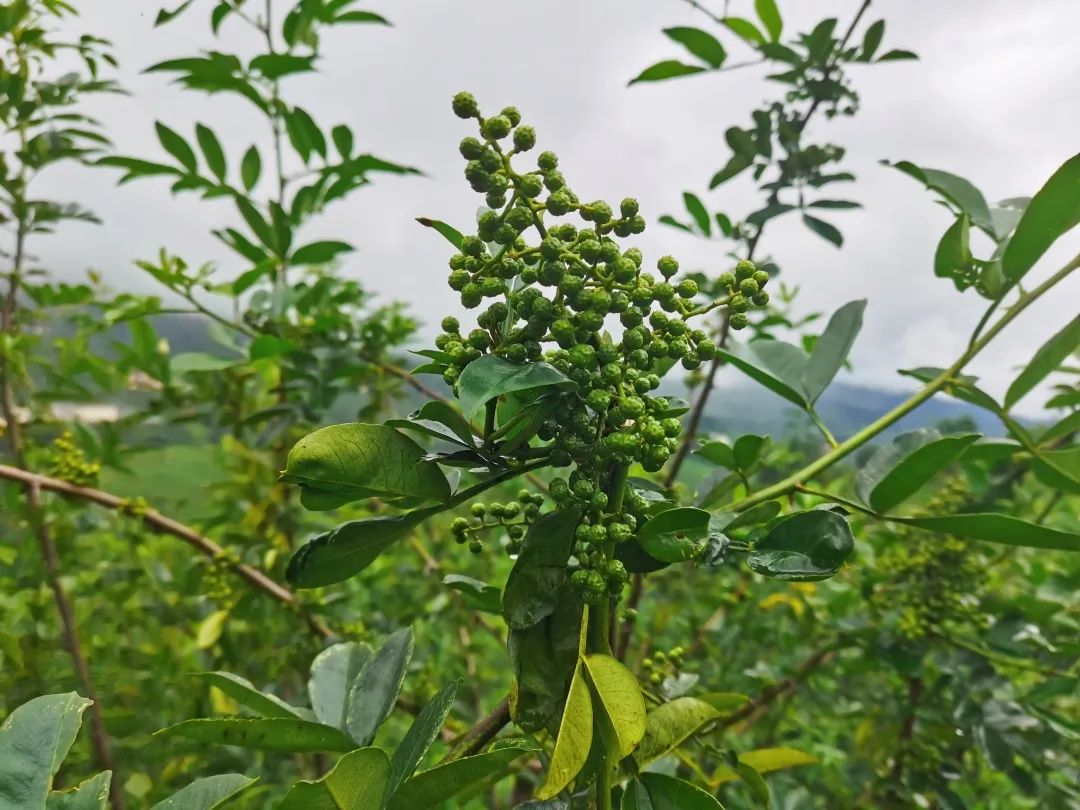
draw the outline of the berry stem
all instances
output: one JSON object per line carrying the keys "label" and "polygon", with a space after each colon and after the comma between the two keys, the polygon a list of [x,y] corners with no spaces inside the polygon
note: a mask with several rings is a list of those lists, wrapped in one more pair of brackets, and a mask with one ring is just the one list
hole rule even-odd
{"label": "berry stem", "polygon": [[[611,640],[611,598],[604,598],[589,612],[589,652],[607,655],[612,655]],[[630,464],[619,463],[612,466],[609,476],[608,497],[608,510],[614,514],[620,514],[624,501]],[[612,765],[605,754],[596,780],[596,810],[611,810],[612,776]],[[608,542],[601,548],[605,561],[612,559],[614,552],[614,543]]]}
{"label": "berry stem", "polygon": [[486,403],[485,421],[483,433],[483,437],[485,441],[491,436],[495,427],[497,400],[493,399]]}

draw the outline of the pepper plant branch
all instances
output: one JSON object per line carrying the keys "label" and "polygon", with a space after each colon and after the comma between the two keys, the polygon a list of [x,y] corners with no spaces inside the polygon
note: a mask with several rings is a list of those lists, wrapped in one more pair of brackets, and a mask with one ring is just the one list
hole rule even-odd
{"label": "pepper plant branch", "polygon": [[832,450],[787,478],[729,506],[733,511],[743,511],[757,504],[785,495],[818,475],[862,446],[952,383],[960,372],[1004,329],[1033,303],[1080,267],[1080,253],[1041,284],[1024,294],[973,344],[961,356],[955,363],[906,400],[838,445]]}
{"label": "pepper plant branch", "polygon": [[[132,514],[129,502],[110,493],[98,489],[80,486],[58,479],[34,473],[15,467],[0,464],[0,478],[15,481],[42,491],[51,491],[67,497],[84,500],[121,513]],[[312,631],[321,638],[330,638],[335,635],[320,619],[304,610],[300,605],[295,594],[256,569],[242,563],[231,565],[233,571],[248,584],[286,606],[298,609]],[[225,553],[223,548],[214,541],[189,527],[152,509],[136,515],[151,530],[178,538],[208,557],[217,558]]]}
{"label": "pepper plant branch", "polygon": [[[100,768],[116,772],[116,767],[96,690],[91,677],[70,599],[62,582],[60,558],[48,525],[39,486],[32,482],[24,482],[27,516],[38,544],[59,616],[62,635],[84,695],[91,703],[89,710],[93,759]],[[30,179],[29,168],[25,160],[20,160],[18,173],[12,186],[10,206],[16,219],[15,244],[6,295],[0,308],[0,334],[15,336],[18,330],[16,315],[26,259],[26,242],[33,225],[32,208],[28,205],[27,190]],[[16,464],[26,468],[27,461],[21,423],[17,408],[10,359],[2,356],[0,364],[0,415],[4,420],[11,453]],[[116,779],[110,784],[109,801],[115,810],[125,810],[126,803],[120,781]],[[29,143],[26,118],[20,114],[16,128],[20,156],[26,154]],[[14,50],[24,72],[29,74],[28,59],[17,43]]]}

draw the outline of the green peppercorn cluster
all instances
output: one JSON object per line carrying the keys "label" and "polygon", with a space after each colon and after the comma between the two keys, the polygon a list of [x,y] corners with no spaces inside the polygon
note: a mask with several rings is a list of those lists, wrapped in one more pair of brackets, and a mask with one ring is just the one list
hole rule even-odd
{"label": "green peppercorn cluster", "polygon": [[46,469],[47,475],[81,486],[96,486],[101,470],[101,465],[88,459],[84,452],[76,443],[74,437],[69,431],[65,431],[52,442],[49,448],[48,463]]}
{"label": "green peppercorn cluster", "polygon": [[521,549],[522,540],[528,528],[538,519],[545,500],[543,496],[523,489],[517,493],[517,500],[506,503],[486,503],[475,502],[470,505],[471,518],[459,517],[451,522],[451,530],[458,544],[468,544],[471,552],[478,554],[484,551],[484,541],[480,535],[499,529],[504,530],[508,540],[504,547],[508,555],[517,555]]}
{"label": "green peppercorn cluster", "polygon": [[[970,544],[959,538],[929,533],[905,527],[879,561],[878,570],[888,578],[885,584],[874,591],[874,602],[879,608],[896,614],[896,631],[907,640],[917,640],[933,634],[960,631],[966,634],[985,623],[985,616],[980,609],[978,595],[984,576],[984,559]],[[922,512],[930,515],[950,514],[962,508],[968,496],[965,485],[955,478],[923,506]]]}
{"label": "green peppercorn cluster", "polygon": [[677,646],[668,651],[658,650],[653,653],[651,657],[644,659],[642,663],[648,681],[654,685],[660,685],[668,677],[675,677],[678,673],[685,651],[683,647]]}
{"label": "green peppercorn cluster", "polygon": [[[571,579],[584,598],[595,601],[620,592],[626,581],[625,568],[600,547],[630,540],[645,504],[632,490],[621,503],[608,505],[610,468],[639,462],[647,471],[658,471],[677,448],[682,427],[665,398],[654,396],[662,375],[675,362],[691,370],[716,357],[718,349],[706,331],[692,326],[692,319],[723,307],[733,330],[747,326],[749,309],[768,304],[768,274],[745,260],[721,276],[722,297],[704,302],[694,279],[676,279],[680,264],[669,255],[658,259],[655,272],[645,270],[641,250],[620,245],[619,240],[641,233],[646,226],[637,200],[627,197],[616,207],[602,200],[584,202],[569,186],[554,152],[539,152],[531,169],[516,169],[513,159],[535,148],[536,134],[513,106],[485,118],[472,94],[460,93],[453,100],[454,113],[478,125],[478,137],[466,137],[460,144],[466,181],[486,199],[474,234],[464,236],[450,262],[449,284],[467,309],[479,309],[475,327],[466,331],[455,317],[446,318],[435,344],[445,358],[444,380],[453,387],[468,364],[490,353],[514,363],[545,361],[576,383],[577,391],[563,395],[536,435],[550,446],[550,463],[555,467],[575,466],[568,479],[555,478],[549,491],[560,509],[578,508],[582,514],[575,557],[582,564]],[[465,543],[473,526],[464,517],[456,523],[455,535]]]}
{"label": "green peppercorn cluster", "polygon": [[214,556],[209,562],[202,579],[203,591],[208,598],[223,606],[231,606],[239,596],[233,588],[236,567],[241,563],[240,557],[236,552],[226,549]]}

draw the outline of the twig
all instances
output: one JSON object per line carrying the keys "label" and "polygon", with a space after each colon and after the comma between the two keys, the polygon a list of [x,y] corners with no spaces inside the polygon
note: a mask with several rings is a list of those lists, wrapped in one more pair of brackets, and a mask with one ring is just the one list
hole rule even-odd
{"label": "twig", "polygon": [[[15,467],[0,464],[0,478],[16,481],[43,491],[51,491],[69,497],[84,500],[121,513],[132,514],[129,503],[113,494],[93,488],[78,486],[65,481],[37,474]],[[294,593],[251,566],[241,563],[235,563],[230,566],[234,572],[252,586],[279,602],[298,610],[312,631],[321,638],[330,638],[335,635],[320,619],[301,607]],[[214,541],[191,528],[152,509],[134,515],[153,531],[173,536],[185,542],[210,558],[218,558],[225,554],[224,549]]]}
{"label": "twig", "polygon": [[457,760],[477,753],[501,731],[510,721],[510,698],[508,694],[494,709],[460,737],[456,744],[440,764]]}

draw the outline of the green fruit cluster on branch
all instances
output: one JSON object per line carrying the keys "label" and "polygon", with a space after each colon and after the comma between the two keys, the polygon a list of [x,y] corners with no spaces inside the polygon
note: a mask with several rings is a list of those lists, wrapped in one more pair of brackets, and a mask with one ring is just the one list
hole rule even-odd
{"label": "green fruit cluster on branch", "polygon": [[460,517],[453,519],[450,528],[458,544],[468,544],[471,552],[478,554],[484,551],[484,542],[480,535],[498,529],[504,530],[508,538],[505,549],[510,556],[520,553],[523,538],[528,528],[538,519],[545,500],[542,495],[524,489],[518,492],[516,500],[505,503],[491,503],[473,502],[470,507],[471,518]]}
{"label": "green fruit cluster on branch", "polygon": [[[690,370],[716,357],[718,348],[704,330],[692,327],[690,319],[724,306],[732,329],[745,328],[748,310],[768,304],[768,274],[744,260],[722,276],[723,297],[702,303],[695,280],[677,278],[679,263],[669,255],[658,259],[655,272],[645,270],[641,251],[618,242],[645,230],[637,199],[626,198],[616,207],[602,200],[583,202],[567,183],[554,152],[539,152],[533,169],[519,170],[512,159],[536,147],[536,134],[513,106],[486,118],[471,93],[455,95],[452,108],[459,117],[476,121],[478,134],[460,141],[465,178],[476,192],[484,195],[487,207],[478,217],[476,233],[461,237],[459,251],[450,258],[448,282],[466,309],[480,308],[475,327],[466,331],[455,317],[445,318],[435,345],[450,359],[442,377],[453,387],[469,364],[489,353],[513,363],[546,361],[576,384],[578,391],[564,394],[536,435],[550,446],[550,462],[555,467],[576,466],[567,479],[554,479],[550,492],[560,509],[579,508],[583,516],[575,535],[581,568],[570,580],[590,601],[621,590],[627,579],[624,567],[599,549],[632,539],[644,501],[612,491],[612,469],[638,462],[648,471],[658,471],[678,446],[681,426],[667,399],[653,395],[663,375],[675,362]],[[458,540],[465,540],[481,518],[455,523]],[[613,338],[608,330],[621,330],[621,338]]]}

